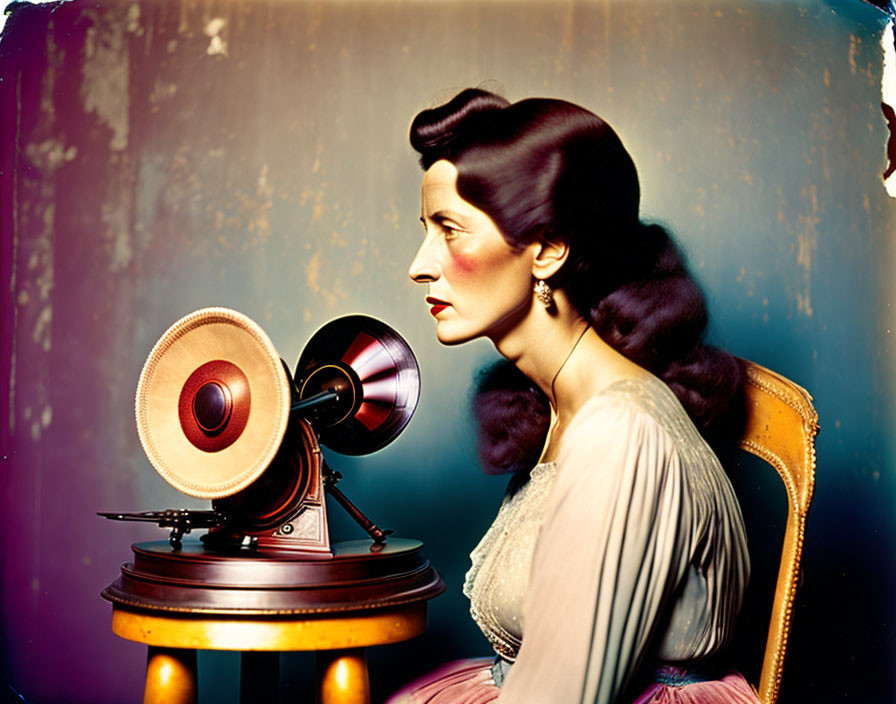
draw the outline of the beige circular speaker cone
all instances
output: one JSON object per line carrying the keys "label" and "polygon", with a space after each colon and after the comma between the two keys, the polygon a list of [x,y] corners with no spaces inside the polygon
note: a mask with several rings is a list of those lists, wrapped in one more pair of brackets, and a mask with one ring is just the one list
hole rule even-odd
{"label": "beige circular speaker cone", "polygon": [[232,495],[252,484],[273,460],[283,440],[290,414],[291,384],[286,371],[270,339],[259,326],[243,314],[224,308],[207,308],[190,313],[170,327],[153,348],[140,375],[136,398],[136,419],[139,438],[149,460],[166,481],[185,494],[211,500]]}

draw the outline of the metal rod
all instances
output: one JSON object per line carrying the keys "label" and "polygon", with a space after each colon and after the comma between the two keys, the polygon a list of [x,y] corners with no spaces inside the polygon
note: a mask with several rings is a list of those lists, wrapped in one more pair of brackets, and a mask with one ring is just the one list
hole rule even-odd
{"label": "metal rod", "polygon": [[393,531],[390,530],[384,531],[377,526],[360,511],[336,486],[336,482],[341,478],[341,474],[333,470],[324,463],[324,485],[325,491],[334,497],[354,520],[365,530],[375,543],[380,544],[385,543],[388,535]]}
{"label": "metal rod", "polygon": [[334,388],[330,388],[324,390],[305,399],[299,400],[291,406],[291,412],[302,411],[332,402],[336,402],[340,399],[339,392]]}

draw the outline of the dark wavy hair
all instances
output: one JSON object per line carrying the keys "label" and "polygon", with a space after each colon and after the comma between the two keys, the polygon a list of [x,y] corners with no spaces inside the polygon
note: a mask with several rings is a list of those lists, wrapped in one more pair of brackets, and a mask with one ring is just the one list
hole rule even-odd
{"label": "dark wavy hair", "polygon": [[[635,164],[612,128],[597,115],[567,101],[535,98],[512,103],[489,91],[468,88],[445,104],[419,113],[411,124],[410,139],[424,169],[443,158],[456,166],[458,195],[492,217],[508,244],[522,247],[539,240],[568,243],[568,260],[548,284],[565,291],[572,303],[607,344],[662,379],[672,389],[700,431],[710,440],[734,431],[741,413],[730,413],[742,387],[742,371],[733,356],[702,343],[708,317],[702,291],[688,272],[680,251],[664,227],[639,220],[640,188]],[[511,471],[532,466],[544,441],[549,417],[545,395],[508,361],[482,375],[473,405],[479,428],[480,455],[487,472]]]}

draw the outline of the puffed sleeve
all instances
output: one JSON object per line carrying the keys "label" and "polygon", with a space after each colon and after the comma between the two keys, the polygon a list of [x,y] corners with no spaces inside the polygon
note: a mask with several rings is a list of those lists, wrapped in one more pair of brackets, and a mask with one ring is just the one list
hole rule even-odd
{"label": "puffed sleeve", "polygon": [[650,415],[619,398],[603,396],[590,400],[578,413],[565,435],[546,517],[534,553],[530,581],[522,609],[523,638],[519,654],[502,687],[499,704],[611,704],[629,680],[647,646],[661,606],[687,569],[689,508],[683,495],[681,462],[669,435]]}

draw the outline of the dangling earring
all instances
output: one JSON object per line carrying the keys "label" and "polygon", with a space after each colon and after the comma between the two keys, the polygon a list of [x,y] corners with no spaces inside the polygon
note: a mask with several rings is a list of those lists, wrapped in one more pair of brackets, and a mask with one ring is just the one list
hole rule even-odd
{"label": "dangling earring", "polygon": [[554,302],[552,289],[550,287],[544,280],[538,279],[534,286],[534,292],[539,301],[547,308],[551,308]]}

